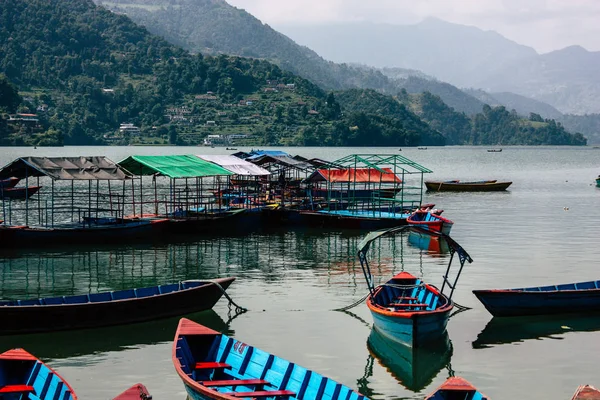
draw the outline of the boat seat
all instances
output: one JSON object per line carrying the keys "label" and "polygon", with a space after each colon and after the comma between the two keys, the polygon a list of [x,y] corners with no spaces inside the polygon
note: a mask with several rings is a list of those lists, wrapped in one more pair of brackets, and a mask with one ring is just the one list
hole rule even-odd
{"label": "boat seat", "polygon": [[234,379],[232,380],[223,380],[205,381],[200,383],[208,387],[213,387],[236,386],[250,386],[267,385],[271,383],[267,380],[261,379],[248,379],[242,380]]}
{"label": "boat seat", "polygon": [[392,307],[427,307],[430,305],[423,303],[403,304],[399,303],[390,303],[389,306]]}
{"label": "boat seat", "polygon": [[225,394],[238,398],[246,398],[246,397],[250,398],[271,397],[283,397],[296,396],[295,392],[287,390],[277,390],[273,391],[265,391],[243,392],[230,392]]}
{"label": "boat seat", "polygon": [[224,369],[231,368],[231,365],[227,364],[228,363],[210,362],[199,362],[195,364],[195,369]]}
{"label": "boat seat", "polygon": [[35,390],[33,386],[18,384],[20,385],[7,385],[0,387],[0,393],[33,393]]}
{"label": "boat seat", "polygon": [[398,296],[397,298],[398,300],[402,300],[413,301],[419,299],[416,297],[408,297]]}

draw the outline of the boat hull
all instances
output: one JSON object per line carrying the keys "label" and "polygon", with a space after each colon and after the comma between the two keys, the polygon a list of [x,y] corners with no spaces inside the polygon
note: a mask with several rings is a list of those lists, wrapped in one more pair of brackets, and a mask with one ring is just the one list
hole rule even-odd
{"label": "boat hull", "polygon": [[234,400],[238,398],[258,398],[300,400],[305,399],[356,400],[367,400],[363,396],[349,388],[317,373],[306,369],[296,364],[186,319],[181,319],[174,340],[172,350],[172,359],[176,371],[184,383],[189,398],[196,400],[218,399],[223,400]]}
{"label": "boat hull", "polygon": [[453,225],[453,221],[439,215],[432,213],[429,211],[417,211],[409,216],[407,220],[408,224],[411,225],[416,226],[422,229],[429,230],[434,232],[438,232],[447,235],[449,235]]}
{"label": "boat hull", "polygon": [[[403,225],[407,225],[407,214],[393,213],[388,213],[377,211],[372,211],[359,215],[352,215],[351,212],[336,212],[290,211],[287,217],[287,222],[303,226],[347,229],[370,230],[375,230]],[[394,214],[397,218],[388,218],[384,216],[388,214]],[[372,217],[366,215],[375,215]]]}
{"label": "boat hull", "polygon": [[415,347],[421,347],[440,339],[445,335],[450,310],[440,313],[429,313],[425,312],[419,313],[412,313],[410,317],[390,316],[371,310],[374,322],[374,328],[382,335],[388,339],[403,345]]}
{"label": "boat hull", "polygon": [[[10,306],[0,305],[0,318],[3,322],[0,326],[0,334],[16,334],[78,329],[134,323],[187,314],[212,308],[221,297],[223,293],[218,286],[207,282],[206,284],[193,288],[164,294],[138,298],[107,301],[69,304],[18,306]],[[223,289],[227,289],[236,278],[230,277],[215,280]]]}
{"label": "boat hull", "polygon": [[25,199],[30,197],[37,193],[41,188],[41,186],[30,186],[28,187],[14,187],[2,188],[0,191],[0,199],[9,199],[14,200],[21,199]]}
{"label": "boat hull", "polygon": [[428,191],[437,191],[460,192],[478,192],[501,191],[506,190],[513,182],[493,182],[471,183],[435,182],[428,180],[425,184]]}
{"label": "boat hull", "polygon": [[594,312],[600,312],[600,289],[588,289],[586,290],[548,291],[528,291],[506,290],[475,290],[473,292],[491,314],[497,317],[524,316],[543,315],[576,314],[580,314]]}
{"label": "boat hull", "polygon": [[120,243],[130,241],[136,241],[151,238],[159,238],[169,225],[170,221],[166,219],[158,219],[156,220],[144,220],[108,225],[96,225],[59,228],[40,228],[25,226],[0,226],[0,248],[29,247],[42,247],[50,245],[61,244],[67,245],[78,244]]}

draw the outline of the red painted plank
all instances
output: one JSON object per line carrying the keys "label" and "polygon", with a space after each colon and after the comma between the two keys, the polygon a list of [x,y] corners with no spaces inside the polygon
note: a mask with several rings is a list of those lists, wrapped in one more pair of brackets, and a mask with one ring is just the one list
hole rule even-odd
{"label": "red painted plank", "polygon": [[23,349],[18,348],[16,349],[12,349],[0,354],[0,359],[11,360],[28,360],[37,361],[37,358]]}
{"label": "red painted plank", "polygon": [[195,369],[218,369],[231,368],[230,364],[225,363],[213,362],[199,362],[195,364]]}
{"label": "red painted plank", "polygon": [[285,390],[279,390],[277,391],[266,391],[244,392],[235,392],[225,393],[228,395],[239,398],[251,397],[252,398],[264,397],[283,396],[294,396],[297,394],[291,391]]}
{"label": "red painted plank", "polygon": [[220,335],[220,333],[209,328],[198,324],[186,318],[182,318],[179,323],[178,332],[178,336],[185,335]]}
{"label": "red painted plank", "polygon": [[26,393],[33,392],[35,391],[34,387],[26,385],[5,385],[7,386],[0,387],[0,393]]}
{"label": "red painted plank", "polygon": [[204,386],[211,387],[234,386],[261,385],[265,385],[270,384],[270,382],[262,379],[253,379],[239,380],[236,379],[232,380],[223,380],[207,381],[201,382]]}

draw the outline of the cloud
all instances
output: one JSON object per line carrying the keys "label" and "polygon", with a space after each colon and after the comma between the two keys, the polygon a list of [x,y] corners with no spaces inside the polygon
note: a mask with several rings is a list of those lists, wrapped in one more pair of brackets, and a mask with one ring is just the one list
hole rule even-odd
{"label": "cloud", "polygon": [[427,0],[237,0],[226,0],[231,4],[239,8],[243,8],[264,22],[273,25],[299,25],[359,21],[405,24],[415,23],[427,17],[436,17],[450,22],[478,27],[485,30],[495,30],[506,37],[519,43],[531,46],[542,52],[565,47],[569,45],[578,44],[592,50],[600,50],[600,29],[597,22],[600,18],[600,1],[596,0]]}

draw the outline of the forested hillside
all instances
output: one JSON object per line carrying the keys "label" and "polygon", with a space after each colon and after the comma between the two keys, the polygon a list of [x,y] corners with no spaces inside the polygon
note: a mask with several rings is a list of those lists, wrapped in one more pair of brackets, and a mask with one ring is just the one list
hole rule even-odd
{"label": "forested hillside", "polygon": [[411,94],[406,91],[402,91],[394,98],[380,94],[372,90],[350,90],[338,94],[338,99],[344,108],[350,111],[363,110],[384,116],[401,115],[410,110],[429,123],[432,128],[442,133],[446,138],[448,144],[493,145],[512,145],[517,144],[538,145],[543,144],[586,145],[586,139],[580,134],[569,134],[561,124],[533,113],[526,119],[513,112],[509,112],[504,106],[492,107],[483,104],[482,111],[470,117],[463,113],[457,112],[442,101],[439,97],[427,92],[420,94]]}
{"label": "forested hillside", "polygon": [[[13,127],[0,138],[2,144],[29,144],[162,143],[198,144],[210,134],[235,134],[258,144],[278,144],[311,143],[304,138],[316,138],[315,144],[358,145],[368,136],[362,132],[381,131],[384,142],[391,145],[444,144],[444,138],[415,116],[405,121],[393,116],[384,118],[363,113],[353,114],[334,109],[326,102],[325,93],[316,85],[266,61],[226,56],[206,57],[200,54],[192,55],[137,26],[125,16],[112,13],[87,0],[6,0],[0,10],[0,70],[23,96]],[[130,123],[142,129],[134,138],[119,132],[119,124]]]}

